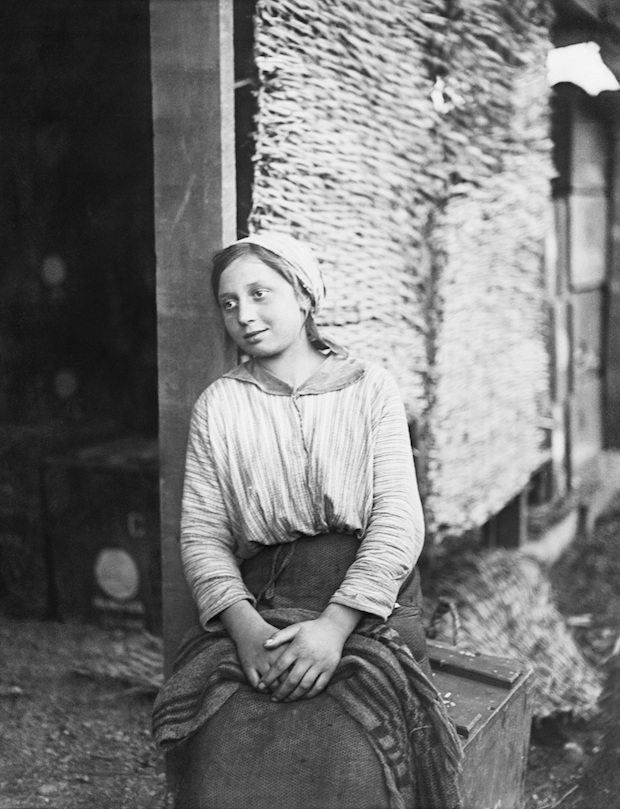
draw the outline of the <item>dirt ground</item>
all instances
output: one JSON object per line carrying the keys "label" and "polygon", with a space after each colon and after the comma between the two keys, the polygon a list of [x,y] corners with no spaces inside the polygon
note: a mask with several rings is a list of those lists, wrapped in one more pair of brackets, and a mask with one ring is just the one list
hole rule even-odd
{"label": "dirt ground", "polygon": [[120,639],[118,632],[84,626],[1,618],[0,623],[0,729],[0,809],[36,809],[45,807],[63,809],[165,809],[167,802],[162,758],[153,747],[150,728],[151,695],[128,687],[112,678],[99,678],[76,673],[76,663],[92,655],[92,648],[112,651]]}
{"label": "dirt ground", "polygon": [[[166,788],[162,757],[154,750],[150,732],[150,713],[153,695],[148,685],[133,687],[112,676],[94,676],[83,663],[93,659],[93,649],[101,659],[118,660],[127,640],[125,633],[88,626],[18,619],[0,615],[0,809],[169,809],[171,803]],[[607,682],[603,707],[598,716],[588,723],[573,722],[568,716],[536,725],[533,733],[526,780],[526,809],[616,809],[620,803],[620,653],[611,655],[620,628],[620,499],[598,523],[594,537],[577,541],[551,572],[558,605],[566,616],[585,654],[605,675]]]}
{"label": "dirt ground", "polygon": [[598,715],[588,722],[571,722],[568,716],[533,728],[526,780],[527,809],[619,809],[620,805],[620,498],[616,498],[606,513],[599,519],[592,537],[580,537],[550,571],[557,606],[566,618],[586,658],[602,673],[604,684]]}

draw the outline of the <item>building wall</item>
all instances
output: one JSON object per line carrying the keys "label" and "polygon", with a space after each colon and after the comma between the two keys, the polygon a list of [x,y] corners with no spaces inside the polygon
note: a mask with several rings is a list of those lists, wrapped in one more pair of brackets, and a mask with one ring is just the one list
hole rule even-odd
{"label": "building wall", "polygon": [[606,340],[611,334],[610,303],[613,260],[610,248],[615,213],[612,201],[613,177],[613,128],[603,99],[591,97],[575,85],[564,84],[556,87],[554,95],[554,140],[559,174],[554,183],[554,203],[556,211],[558,252],[555,275],[550,279],[554,302],[555,343],[561,348],[556,354],[553,390],[557,439],[553,444],[563,448],[563,454],[555,453],[556,478],[565,479],[566,485],[577,486],[605,444],[605,424],[609,402],[605,402],[606,379],[615,361],[615,352],[606,352]]}
{"label": "building wall", "polygon": [[322,320],[334,338],[347,344],[350,350],[387,365],[399,381],[412,419],[425,408],[427,314],[425,310],[429,265],[424,243],[426,226],[444,178],[431,176],[427,168],[440,165],[441,146],[434,133],[439,118],[433,108],[423,42],[427,32],[416,5],[383,0],[379,3],[280,2],[276,4],[257,2],[256,60],[259,74],[257,134],[251,228],[272,226],[290,230],[310,240],[324,265],[328,296]]}
{"label": "building wall", "polygon": [[501,16],[496,3],[468,5],[467,12],[449,26],[452,32],[447,83],[454,98],[444,118],[445,137],[455,174],[439,216],[435,239],[437,324],[432,339],[434,348],[432,404],[429,409],[427,457],[429,483],[428,510],[438,531],[452,532],[482,525],[527,485],[531,476],[549,457],[551,414],[549,397],[548,314],[544,267],[544,242],[551,229],[550,182],[554,173],[551,156],[549,92],[544,62],[549,41],[546,20],[532,4]]}
{"label": "building wall", "polygon": [[546,456],[547,381],[542,263],[551,163],[546,116],[545,53],[548,42],[548,8],[544,2],[446,4],[435,0],[330,3],[326,0],[257,0],[255,57],[259,74],[254,193],[250,228],[278,227],[310,240],[322,260],[328,289],[323,325],[353,352],[382,363],[396,375],[417,437],[428,521],[436,533],[454,533],[483,522],[512,498]]}

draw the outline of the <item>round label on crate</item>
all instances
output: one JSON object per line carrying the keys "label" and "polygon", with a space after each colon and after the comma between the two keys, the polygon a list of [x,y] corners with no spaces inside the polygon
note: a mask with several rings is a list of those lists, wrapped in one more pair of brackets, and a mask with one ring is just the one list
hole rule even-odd
{"label": "round label on crate", "polygon": [[139,571],[136,563],[129,553],[121,549],[106,548],[100,551],[95,562],[95,576],[97,584],[107,595],[118,600],[125,601],[136,597],[139,589]]}

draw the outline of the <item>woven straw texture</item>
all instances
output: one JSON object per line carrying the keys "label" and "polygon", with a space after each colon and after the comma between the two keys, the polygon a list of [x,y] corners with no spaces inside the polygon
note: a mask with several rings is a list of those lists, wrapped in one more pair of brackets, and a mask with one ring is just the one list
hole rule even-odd
{"label": "woven straw texture", "polygon": [[[546,460],[542,428],[549,415],[545,299],[541,273],[544,239],[550,227],[548,202],[551,174],[547,89],[545,76],[546,28],[525,21],[537,19],[532,3],[518,4],[504,22],[499,24],[500,3],[467,3],[467,13],[452,24],[455,43],[450,55],[456,78],[451,91],[455,103],[446,114],[447,140],[455,169],[453,193],[439,217],[434,255],[437,265],[435,296],[437,319],[432,341],[435,383],[429,415],[427,456],[429,485],[427,506],[438,529],[467,528],[482,524],[525,487],[533,471]],[[483,39],[478,32],[494,32],[497,38]],[[463,141],[454,140],[454,132],[464,133]],[[476,98],[476,106],[459,100]]]}
{"label": "woven straw texture", "polygon": [[454,605],[458,624],[456,634],[452,614],[446,611],[440,622],[434,625],[432,635],[438,640],[455,644],[463,651],[484,653],[530,661],[533,667],[532,704],[534,716],[540,718],[566,713],[578,718],[590,718],[596,713],[601,687],[600,676],[584,657],[567,627],[563,617],[554,604],[548,577],[535,560],[515,551],[498,550],[481,554],[478,549],[444,558],[444,563],[424,580],[432,582],[432,590],[426,593],[426,608],[430,611],[439,596]]}
{"label": "woven straw texture", "polygon": [[256,59],[260,81],[259,88],[252,228],[281,227],[311,241],[322,261],[328,293],[322,320],[331,335],[348,346],[351,351],[386,365],[399,380],[411,415],[425,408],[424,373],[426,365],[424,285],[421,224],[426,221],[441,182],[429,178],[428,167],[440,159],[440,145],[433,140],[432,126],[437,117],[429,93],[429,80],[421,44],[428,34],[417,3],[360,0],[334,3],[327,0],[259,0],[257,7]]}
{"label": "woven straw texture", "polygon": [[[492,0],[447,3],[434,0],[257,0],[255,54],[259,78],[253,203],[249,229],[278,228],[308,240],[315,247],[325,273],[328,296],[321,320],[327,332],[353,352],[386,366],[399,382],[410,418],[415,419],[428,461],[426,509],[430,527],[453,533],[480,522],[506,504],[540,462],[540,399],[546,388],[543,336],[539,329],[543,291],[538,286],[550,160],[543,113],[547,94],[542,85],[547,30],[543,4],[530,0],[516,5]],[[486,441],[477,441],[484,425]],[[508,370],[494,373],[502,362]],[[513,313],[523,307],[521,320]]]}
{"label": "woven straw texture", "polygon": [[164,682],[163,661],[163,644],[161,639],[145,631],[125,634],[113,643],[101,642],[97,635],[83,643],[79,659],[73,667],[74,672],[83,676],[99,679],[110,679],[119,681],[135,691],[155,695]]}

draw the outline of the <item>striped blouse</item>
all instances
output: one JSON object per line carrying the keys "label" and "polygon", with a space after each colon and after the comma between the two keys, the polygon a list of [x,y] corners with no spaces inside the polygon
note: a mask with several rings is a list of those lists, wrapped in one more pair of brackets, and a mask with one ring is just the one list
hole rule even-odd
{"label": "striped blouse", "polygon": [[331,601],[386,618],[391,614],[399,589],[417,561],[423,542],[424,524],[403,404],[395,382],[385,370],[372,364],[330,354],[317,371],[295,390],[251,360],[224,375],[205,390],[194,406],[187,449],[181,529],[181,548],[184,570],[204,624],[231,605],[243,599],[253,600],[240,577],[239,564],[259,551],[261,546],[291,542],[302,536],[342,532],[356,534],[361,540],[357,556]]}

